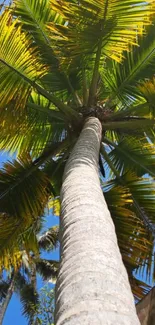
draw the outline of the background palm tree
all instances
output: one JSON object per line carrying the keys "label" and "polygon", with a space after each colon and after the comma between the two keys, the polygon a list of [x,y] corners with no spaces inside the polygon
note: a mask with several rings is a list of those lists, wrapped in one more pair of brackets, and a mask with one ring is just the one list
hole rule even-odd
{"label": "background palm tree", "polygon": [[[36,219],[40,216],[50,200],[59,195],[64,166],[80,133],[86,118],[94,116],[101,121],[103,131],[100,155],[100,174],[107,203],[116,228],[118,241],[124,262],[128,272],[133,292],[138,300],[149,288],[133,278],[133,271],[147,262],[147,273],[150,274],[153,248],[154,224],[154,184],[150,177],[154,178],[154,95],[155,83],[153,78],[154,70],[154,28],[151,24],[154,11],[154,0],[144,4],[140,1],[126,1],[122,4],[118,1],[85,1],[80,2],[74,1],[47,1],[14,0],[11,9],[2,13],[0,26],[1,32],[1,52],[0,62],[1,72],[0,119],[1,125],[0,148],[17,154],[17,161],[6,164],[0,175],[0,189],[1,223],[0,234],[1,264],[7,269],[11,263],[17,266],[21,258],[20,249],[21,245],[36,254],[38,248],[36,244],[29,247],[29,236],[33,237],[33,229]],[[108,165],[109,182],[103,179]],[[147,36],[141,37],[145,29]],[[137,47],[138,42],[141,46]]]}
{"label": "background palm tree", "polygon": [[[37,290],[37,274],[40,274],[44,281],[52,280],[55,281],[57,274],[58,266],[58,262],[56,261],[44,259],[37,255],[38,256],[27,254],[26,251],[21,252],[22,256],[22,263],[17,269],[13,269],[7,274],[3,270],[3,275],[0,282],[0,300],[1,304],[0,315],[0,324],[3,324],[4,317],[10,301],[14,292],[19,296],[22,305],[23,315],[27,317],[29,325],[35,324],[36,316],[40,308],[39,301],[39,294]],[[36,239],[38,243],[40,252],[41,255],[43,249],[50,252],[57,247],[58,241],[58,227],[52,227],[47,231],[43,233]],[[38,230],[40,230],[40,224]]]}

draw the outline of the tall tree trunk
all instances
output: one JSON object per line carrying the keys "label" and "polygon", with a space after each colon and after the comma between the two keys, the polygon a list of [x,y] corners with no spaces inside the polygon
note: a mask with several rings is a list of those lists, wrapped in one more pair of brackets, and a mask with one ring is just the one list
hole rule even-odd
{"label": "tall tree trunk", "polygon": [[[31,284],[33,288],[37,295],[37,278],[36,269],[36,265],[33,261],[30,266],[31,271],[30,272],[30,278]],[[30,320],[30,324],[32,325],[36,325],[37,324],[37,320],[35,320],[35,312],[32,316],[31,314]]]}
{"label": "tall tree trunk", "polygon": [[96,118],[89,118],[86,123],[68,161],[65,169],[61,195],[61,206],[62,210],[61,217],[61,264],[56,287],[56,308],[55,321],[56,325],[122,325],[136,325],[140,324],[135,310],[134,302],[129,283],[127,273],[123,264],[116,237],[114,226],[101,189],[98,172],[98,163],[102,129],[100,121]]}
{"label": "tall tree trunk", "polygon": [[0,308],[0,325],[4,324],[3,323],[4,317],[10,301],[11,300],[14,289],[15,275],[13,275],[11,280],[10,285],[7,292],[4,302],[3,302],[1,307]]}

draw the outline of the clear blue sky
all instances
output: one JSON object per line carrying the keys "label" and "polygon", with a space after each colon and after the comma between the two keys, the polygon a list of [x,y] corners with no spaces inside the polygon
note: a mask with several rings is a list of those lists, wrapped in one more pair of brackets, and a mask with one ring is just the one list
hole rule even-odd
{"label": "clear blue sky", "polygon": [[[10,324],[17,325],[27,325],[27,321],[22,315],[21,305],[20,302],[19,297],[15,294],[14,294],[11,300],[8,308],[6,314],[3,324],[4,325],[12,325]],[[47,229],[52,226],[58,224],[58,219],[57,217],[52,215],[52,213],[49,213],[49,215],[47,215],[47,221],[45,225],[45,229]],[[59,253],[57,249],[56,251],[53,252],[48,254],[43,254],[43,257],[46,258],[56,259],[56,261],[59,257]],[[2,167],[3,163],[4,162],[8,159],[11,160],[11,159],[8,154],[0,152],[0,168]],[[40,277],[38,277],[38,288],[41,288],[44,284]]]}

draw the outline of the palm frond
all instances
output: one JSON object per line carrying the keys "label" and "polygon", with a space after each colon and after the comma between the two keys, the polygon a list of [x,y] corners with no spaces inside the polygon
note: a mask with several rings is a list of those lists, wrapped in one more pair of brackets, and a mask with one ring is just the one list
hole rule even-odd
{"label": "palm frond", "polygon": [[[1,115],[6,110],[8,105],[11,105],[14,111],[18,111],[20,106],[20,109],[24,109],[27,99],[31,91],[32,85],[33,87],[33,82],[37,80],[46,73],[46,67],[41,63],[37,57],[37,52],[36,48],[32,46],[33,42],[32,38],[28,34],[24,34],[21,30],[21,26],[17,27],[17,20],[13,20],[9,10],[6,10],[0,17],[0,49],[0,62],[1,74],[0,99]],[[30,82],[26,81],[30,80]]]}
{"label": "palm frond", "polygon": [[27,283],[27,279],[25,275],[24,276],[23,271],[23,269],[21,273],[21,270],[18,270],[15,275],[15,283],[14,290],[16,294],[20,295],[20,292],[24,287]]}
{"label": "palm frond", "polygon": [[[0,208],[0,212],[11,216],[13,215],[27,220],[30,216],[35,219],[39,215],[41,215],[48,199],[50,192],[50,187],[48,187],[48,181],[45,174],[37,168],[32,169],[33,163],[29,159],[25,160],[15,160],[11,163],[5,163],[0,173],[0,191],[1,193],[0,198],[1,204]],[[14,203],[18,200],[18,206]],[[29,190],[31,194],[29,198],[29,196]]]}
{"label": "palm frond", "polygon": [[10,285],[10,281],[6,281],[2,280],[0,282],[0,303],[2,303],[6,296]]}
{"label": "palm frond", "polygon": [[49,251],[57,247],[59,239],[59,227],[57,226],[56,226],[49,228],[48,231],[44,232],[43,234],[39,236],[38,240],[39,248],[44,250]]}
{"label": "palm frond", "polygon": [[56,12],[52,10],[50,0],[38,0],[34,1],[26,0],[24,2],[20,0],[14,0],[15,6],[12,11],[14,16],[18,16],[22,24],[22,30],[27,31],[31,34],[36,45],[39,50],[40,54],[41,61],[49,66],[49,73],[45,75],[41,78],[41,82],[43,86],[51,92],[61,92],[60,94],[58,93],[56,94],[64,100],[65,96],[67,102],[69,99],[71,94],[76,104],[79,106],[80,102],[74,88],[75,83],[72,82],[71,75],[67,76],[66,71],[63,70],[60,63],[60,59],[53,49],[53,45],[49,34],[49,30],[47,27],[50,22],[57,24],[64,24],[65,20]]}
{"label": "palm frond", "polygon": [[117,107],[119,106],[115,105],[115,109],[111,113],[104,117],[104,120],[113,121],[121,120],[126,119],[132,120],[132,118],[139,118],[146,119],[151,118],[149,103],[146,101],[144,100],[141,104],[141,99],[139,104],[139,101],[135,100],[135,102],[131,104],[131,102],[129,102],[129,105],[122,105],[125,103],[122,103],[121,107]]}
{"label": "palm frond", "polygon": [[32,164],[29,160],[21,161],[15,161],[12,163],[6,163],[0,173],[0,240],[1,262],[1,267],[3,266],[7,268],[10,264],[17,265],[16,261],[21,259],[21,254],[20,250],[22,246],[29,247],[29,243],[30,237],[34,245],[32,246],[36,247],[35,243],[36,241],[31,228],[35,221],[43,212],[48,200],[50,193],[50,186],[45,174],[40,170],[33,166],[33,174],[32,171]]}
{"label": "palm frond", "polygon": [[133,276],[130,276],[130,283],[132,290],[135,300],[136,304],[137,303],[147,295],[151,289],[151,286],[144,282],[140,280]]}
{"label": "palm frond", "polygon": [[[152,209],[155,209],[151,190],[146,194],[142,195],[144,188],[147,189],[148,184],[149,180],[141,180],[141,193],[142,197],[140,202],[137,193],[132,189],[132,185],[129,186],[129,182],[123,182],[122,186],[119,179],[114,180],[106,183],[103,187],[105,197],[116,228],[116,232],[119,246],[125,266],[126,266],[129,276],[133,277],[132,276],[132,272],[138,268],[141,268],[141,272],[143,272],[145,263],[147,263],[147,269],[145,269],[148,278],[152,272],[153,248],[153,235],[151,230],[144,222],[142,217],[137,209],[137,204],[135,207],[135,199],[137,203],[138,201],[140,207],[147,217],[147,221],[151,221],[152,213],[149,208],[151,204],[147,200],[147,195],[148,194],[152,203]],[[143,207],[142,198],[144,199],[145,208]],[[135,182],[138,180],[135,178]]]}
{"label": "palm frond", "polygon": [[[31,157],[36,157],[42,153],[46,148],[52,147],[53,143],[60,142],[64,134],[65,126],[65,121],[61,119],[61,115],[59,115],[59,112],[51,109],[47,109],[47,100],[43,106],[31,102],[27,104],[27,111],[25,116],[23,115],[16,116],[12,110],[8,108],[7,114],[7,118],[1,129],[0,140],[0,149],[4,150],[8,150],[10,154],[16,153],[16,156],[22,156],[26,152],[31,152]],[[18,135],[16,131],[17,126],[18,121]]]}
{"label": "palm frond", "polygon": [[67,55],[73,56],[82,54],[95,53],[98,48],[98,44],[102,41],[102,50],[105,55],[119,61],[121,59],[123,50],[128,50],[130,45],[135,43],[138,35],[143,33],[143,26],[150,23],[150,18],[153,1],[143,3],[140,1],[130,1],[126,0],[123,4],[118,0],[112,1],[104,1],[98,0],[94,2],[93,0],[89,1],[86,0],[80,1],[80,5],[74,2],[70,3],[66,1],[61,1],[61,5],[58,1],[51,0],[52,7],[68,21],[68,25],[66,26],[50,24],[50,29],[52,32],[52,39],[59,39],[60,40],[59,44],[66,50]]}
{"label": "palm frond", "polygon": [[50,46],[50,42],[48,30],[46,26],[49,22],[61,23],[62,20],[61,17],[52,10],[51,11],[50,1],[48,0],[47,1],[43,0],[37,1],[39,0],[33,1],[35,0],[23,0],[25,1],[19,0],[14,0],[14,8],[12,9],[13,15],[18,16],[20,21],[21,21],[23,30],[25,30],[30,31],[30,32],[34,37],[35,42],[36,42],[38,46],[42,41],[44,44],[44,48],[46,44]]}
{"label": "palm frond", "polygon": [[124,172],[128,170],[132,170],[139,175],[143,175],[146,173],[153,177],[155,176],[154,163],[154,157],[155,152],[154,149],[154,145],[150,143],[144,138],[139,138],[133,137],[129,136],[131,137],[124,137],[122,141],[121,141],[117,144],[113,142],[106,138],[105,141],[106,143],[110,144],[115,148],[109,153],[109,157],[112,162],[117,170],[122,174],[122,172]]}
{"label": "palm frond", "polygon": [[54,282],[58,274],[58,272],[59,262],[51,260],[43,259],[37,259],[35,260],[37,272],[39,272],[41,276],[42,276],[44,280],[51,280],[51,278]]}
{"label": "palm frond", "polygon": [[[27,33],[22,32],[20,24],[18,28],[18,19],[14,20],[11,15],[10,11],[6,11],[0,16],[1,35],[0,42],[1,50],[0,55],[1,79],[1,98],[1,107],[4,113],[8,105],[13,105],[14,110],[17,111],[22,108],[24,108],[28,98],[33,88],[37,90],[41,94],[48,99],[64,113],[64,116],[68,116],[68,119],[71,120],[71,116],[75,116],[79,119],[78,113],[65,104],[55,96],[46,90],[37,83],[40,78],[44,75],[48,73],[48,68],[41,63],[40,56],[38,50],[34,46],[34,42],[32,37]],[[10,55],[7,50],[9,45],[10,51],[15,55]],[[37,55],[39,58],[38,60]]]}
{"label": "palm frond", "polygon": [[[42,61],[48,65],[50,70],[52,71],[52,75],[56,77],[60,76],[61,74],[59,70],[59,59],[55,54],[52,48],[52,44],[47,26],[51,22],[57,24],[57,23],[62,24],[64,20],[59,14],[52,10],[50,0],[23,0],[25,1],[19,0],[14,0],[14,7],[12,8],[12,12],[13,16],[17,16],[22,25],[22,30],[27,31],[33,36],[33,39],[39,50]],[[59,84],[63,82],[59,78]],[[58,78],[56,78],[56,85],[58,81]],[[62,89],[58,87],[58,90]],[[53,86],[51,89],[53,90]]]}
{"label": "palm frond", "polygon": [[123,177],[123,179],[127,186],[129,188],[132,195],[141,208],[141,209],[146,217],[151,227],[152,224],[152,229],[155,229],[155,204],[154,200],[155,190],[155,186],[151,179],[149,177],[137,178],[135,174],[130,172],[131,173],[126,173]]}
{"label": "palm frond", "polygon": [[37,313],[37,312],[39,305],[39,296],[37,292],[32,285],[27,283],[25,285],[20,292],[20,298],[22,305],[22,311],[23,315],[27,317],[29,325],[33,324],[34,318]]}
{"label": "palm frond", "polygon": [[139,40],[139,47],[133,47],[132,51],[131,51],[126,55],[125,59],[122,64],[113,63],[112,67],[106,70],[106,74],[104,75],[104,79],[106,83],[110,89],[111,93],[110,98],[115,96],[122,100],[126,100],[129,99],[133,101],[134,95],[136,99],[140,94],[139,90],[136,86],[138,85],[141,80],[148,78],[152,78],[154,74],[154,68],[155,50],[154,52],[155,44],[155,33],[154,24],[146,29],[147,35],[143,38]]}
{"label": "palm frond", "polygon": [[141,82],[138,88],[140,92],[145,98],[149,106],[150,115],[155,116],[155,107],[154,103],[155,97],[155,78],[151,79],[153,80],[146,80],[143,82]]}

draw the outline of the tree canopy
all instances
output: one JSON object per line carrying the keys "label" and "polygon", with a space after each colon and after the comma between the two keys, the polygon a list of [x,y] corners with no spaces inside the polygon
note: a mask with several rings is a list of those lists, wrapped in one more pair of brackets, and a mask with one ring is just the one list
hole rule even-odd
{"label": "tree canopy", "polygon": [[129,0],[79,0],[66,1],[44,0],[14,0],[11,5],[2,8],[0,18],[0,137],[0,149],[16,155],[16,159],[5,164],[0,172],[0,255],[1,267],[9,268],[10,264],[17,267],[21,260],[21,248],[37,255],[38,245],[35,239],[35,226],[38,219],[44,212],[45,208],[59,205],[58,201],[65,163],[88,116],[97,116],[103,124],[103,135],[100,156],[100,173],[103,190],[116,228],[119,245],[125,265],[127,269],[135,298],[140,299],[150,288],[134,277],[133,272],[141,267],[142,271],[147,264],[147,275],[151,277],[155,216],[155,187],[154,182],[155,170],[154,127],[155,123],[154,116],[155,81],[154,76],[155,54],[154,16],[155,8],[154,0],[150,0],[146,2]]}

